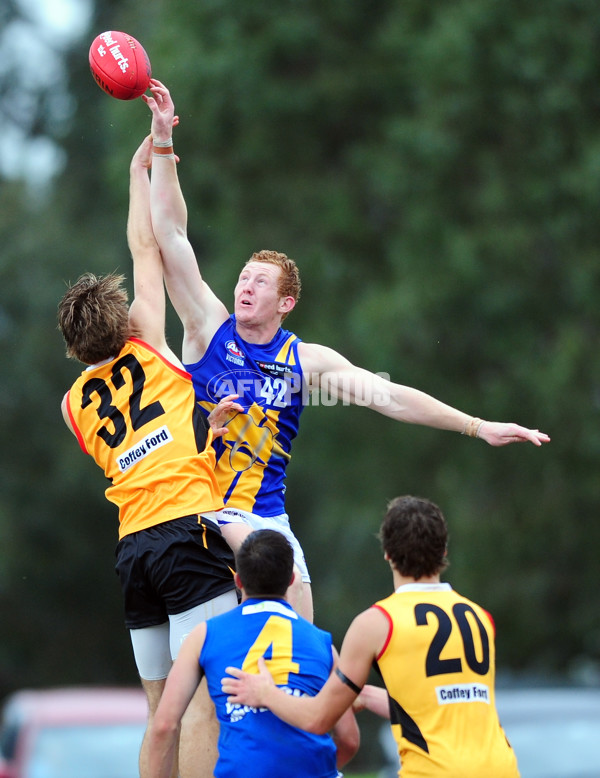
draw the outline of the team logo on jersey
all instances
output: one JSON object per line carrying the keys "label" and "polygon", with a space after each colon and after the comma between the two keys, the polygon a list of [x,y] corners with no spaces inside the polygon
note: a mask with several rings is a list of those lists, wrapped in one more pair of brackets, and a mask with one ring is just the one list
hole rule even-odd
{"label": "team logo on jersey", "polygon": [[225,359],[228,361],[230,361],[239,366],[243,366],[245,363],[245,355],[241,348],[237,344],[234,340],[230,340],[225,343],[225,347],[227,352]]}

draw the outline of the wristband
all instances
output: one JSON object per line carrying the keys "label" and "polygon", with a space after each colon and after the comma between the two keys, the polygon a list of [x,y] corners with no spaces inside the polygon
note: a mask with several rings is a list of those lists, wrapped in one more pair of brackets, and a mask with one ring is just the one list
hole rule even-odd
{"label": "wristband", "polygon": [[461,434],[469,436],[469,437],[478,438],[481,427],[484,422],[481,418],[473,417],[465,423],[464,427]]}
{"label": "wristband", "polygon": [[173,141],[172,137],[164,141],[153,140],[153,155],[165,157],[171,159],[175,158],[173,146]]}
{"label": "wristband", "polygon": [[171,146],[159,147],[154,146],[153,152],[153,156],[170,158],[173,159],[175,158],[173,147],[171,144]]}

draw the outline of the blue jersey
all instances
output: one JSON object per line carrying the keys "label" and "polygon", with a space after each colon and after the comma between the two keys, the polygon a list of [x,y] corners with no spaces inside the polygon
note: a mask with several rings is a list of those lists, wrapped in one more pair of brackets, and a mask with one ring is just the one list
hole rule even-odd
{"label": "blue jersey", "polygon": [[337,777],[336,748],[331,736],[311,734],[285,723],[265,708],[258,709],[227,702],[227,695],[221,691],[221,682],[227,666],[237,666],[248,672],[258,672],[258,658],[264,656],[268,667],[277,684],[294,696],[316,695],[330,675],[333,663],[331,636],[299,616],[284,599],[267,600],[250,598],[229,612],[209,619],[206,623],[207,632],[199,662],[207,678],[209,692],[215,704],[217,717],[220,723],[219,756],[214,774],[216,778],[274,778],[281,775],[287,778],[333,778]]}
{"label": "blue jersey", "polygon": [[281,328],[268,344],[251,344],[241,339],[235,329],[235,316],[231,315],[215,333],[204,356],[197,363],[184,365],[192,376],[196,397],[208,414],[222,397],[236,393],[245,412],[240,412],[227,424],[229,434],[214,441],[217,459],[216,473],[226,507],[235,508],[267,517],[278,516],[285,513],[284,501],[286,468],[291,456],[291,444],[297,433],[306,390],[297,351],[300,338]]}

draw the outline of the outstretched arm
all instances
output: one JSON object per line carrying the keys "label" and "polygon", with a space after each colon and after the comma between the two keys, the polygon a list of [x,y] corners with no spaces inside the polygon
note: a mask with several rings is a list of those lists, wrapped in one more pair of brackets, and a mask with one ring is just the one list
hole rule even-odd
{"label": "outstretched arm", "polygon": [[356,693],[342,683],[334,672],[316,696],[296,697],[285,693],[280,687],[276,686],[266,666],[265,660],[261,657],[258,661],[259,674],[249,674],[237,668],[227,667],[226,671],[230,675],[222,679],[222,691],[229,694],[228,703],[247,705],[254,707],[266,707],[283,720],[292,725],[312,733],[323,734],[329,732],[352,705]]}
{"label": "outstretched arm", "polygon": [[259,659],[259,674],[249,674],[237,668],[227,667],[226,671],[229,675],[222,679],[222,690],[229,695],[228,702],[268,708],[277,716],[292,725],[313,733],[324,734],[332,729],[344,713],[353,703],[367,679],[373,661],[378,654],[386,639],[389,629],[386,617],[378,609],[371,608],[357,616],[349,627],[343,642],[338,666],[315,697],[293,697],[275,685],[263,659]]}
{"label": "outstretched arm", "polygon": [[303,371],[312,388],[319,388],[331,396],[351,404],[363,405],[395,420],[458,432],[483,439],[492,446],[503,446],[510,443],[528,441],[538,446],[550,441],[549,436],[537,430],[532,430],[513,423],[486,421],[473,417],[446,404],[419,390],[392,382],[385,377],[355,366],[344,357],[332,349],[316,344],[300,343],[299,352]]}
{"label": "outstretched arm", "polygon": [[227,309],[202,279],[193,249],[187,237],[187,210],[178,179],[176,161],[168,144],[171,138],[174,118],[174,105],[168,89],[160,82],[152,78],[150,88],[153,96],[142,96],[152,112],[153,165],[151,184],[151,207],[153,228],[162,254],[165,278],[170,298],[184,326],[183,360],[187,363],[195,362],[202,357],[214,333],[229,315]]}
{"label": "outstretched arm", "polygon": [[383,718],[390,719],[390,714],[389,697],[385,688],[369,684],[366,684],[363,688],[353,704],[353,709],[355,713],[363,710],[367,710]]}
{"label": "outstretched arm", "polygon": [[176,364],[180,364],[176,356],[167,346],[165,336],[165,311],[166,305],[160,252],[152,228],[150,213],[150,183],[148,173],[151,164],[152,142],[149,135],[143,141],[135,152],[130,164],[130,193],[127,229],[127,238],[133,262],[134,298],[129,310],[130,333],[143,339]]}

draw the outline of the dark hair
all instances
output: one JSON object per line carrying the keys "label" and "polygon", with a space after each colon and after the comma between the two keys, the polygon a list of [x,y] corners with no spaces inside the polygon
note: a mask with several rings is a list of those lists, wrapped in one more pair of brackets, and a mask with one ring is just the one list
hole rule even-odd
{"label": "dark hair", "polygon": [[101,278],[87,272],[70,286],[58,306],[58,325],[66,344],[67,356],[73,357],[86,364],[90,365],[113,356],[117,356],[126,342],[129,331],[129,317],[127,293],[123,287],[124,279],[122,275],[110,274]]}
{"label": "dark hair", "polygon": [[262,529],[254,531],[246,537],[237,552],[236,557],[236,569],[247,595],[269,595],[284,596],[289,586],[292,577],[294,562],[292,547],[287,539],[282,533],[268,529]]}
{"label": "dark hair", "polygon": [[448,532],[445,519],[439,507],[428,500],[411,496],[402,496],[394,499],[388,505],[386,513],[380,528],[379,537],[384,551],[397,571],[404,576],[418,579],[440,573],[449,565],[447,557]]}

